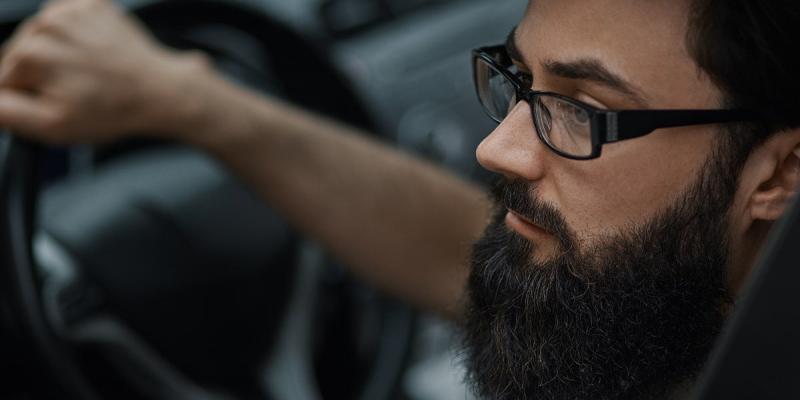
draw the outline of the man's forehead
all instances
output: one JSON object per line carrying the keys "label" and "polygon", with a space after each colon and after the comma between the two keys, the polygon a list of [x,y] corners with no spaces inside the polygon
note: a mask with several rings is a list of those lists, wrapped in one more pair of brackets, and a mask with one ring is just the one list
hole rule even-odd
{"label": "man's forehead", "polygon": [[[587,76],[586,72],[600,72],[587,75],[596,83],[610,83],[638,100],[654,99],[653,106],[664,108],[706,108],[712,101],[715,106],[718,91],[699,70],[686,49],[686,34],[689,10],[679,4],[688,4],[688,0],[684,2],[627,0],[538,0],[530,2],[524,18],[510,36],[507,42],[510,53],[515,51],[532,70],[542,72],[542,66],[548,64],[559,67],[565,64],[581,64],[582,70],[560,68],[562,72],[577,72],[574,76]],[[547,76],[539,75],[540,81]]]}
{"label": "man's forehead", "polygon": [[[566,60],[548,59],[541,59],[537,61],[541,70],[550,75],[562,78],[586,81],[599,85],[616,92],[625,97],[639,108],[649,108],[647,97],[641,89],[620,74],[613,71],[597,58],[584,57]],[[505,44],[508,55],[515,61],[528,65],[528,68],[533,68],[532,61],[525,57],[517,46],[516,27],[514,27],[507,37]]]}

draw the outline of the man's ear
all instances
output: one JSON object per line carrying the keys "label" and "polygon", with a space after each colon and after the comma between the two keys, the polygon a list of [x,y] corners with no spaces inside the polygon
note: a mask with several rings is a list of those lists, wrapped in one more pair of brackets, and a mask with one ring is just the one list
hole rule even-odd
{"label": "man's ear", "polygon": [[766,151],[769,162],[764,165],[758,187],[752,193],[749,204],[751,219],[756,220],[775,221],[781,217],[792,202],[800,188],[800,129],[778,134],[767,141],[762,149]]}

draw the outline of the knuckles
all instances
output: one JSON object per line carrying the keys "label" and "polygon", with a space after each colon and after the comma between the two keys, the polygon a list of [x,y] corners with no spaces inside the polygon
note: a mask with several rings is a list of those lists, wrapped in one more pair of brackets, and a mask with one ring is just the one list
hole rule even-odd
{"label": "knuckles", "polygon": [[22,74],[31,72],[47,65],[54,61],[55,54],[49,50],[50,47],[46,41],[40,38],[32,38],[27,41],[21,41],[7,51],[3,58],[3,63],[7,65],[10,75]]}
{"label": "knuckles", "polygon": [[66,18],[54,12],[46,12],[46,11],[33,18],[30,22],[32,26],[32,31],[39,33],[63,33],[67,28],[70,21]]}
{"label": "knuckles", "polygon": [[59,57],[70,53],[59,50],[64,48],[63,38],[70,29],[70,24],[75,24],[63,11],[47,9],[36,16],[27,21],[4,47],[1,61],[9,71],[25,70],[42,66],[46,64],[58,61]]}
{"label": "knuckles", "polygon": [[79,29],[84,22],[90,21],[96,18],[103,18],[99,14],[102,12],[106,12],[111,8],[111,4],[106,0],[79,0],[65,1],[61,0],[53,3],[44,7],[32,20],[37,30],[45,32],[62,33],[66,33],[73,29]]}

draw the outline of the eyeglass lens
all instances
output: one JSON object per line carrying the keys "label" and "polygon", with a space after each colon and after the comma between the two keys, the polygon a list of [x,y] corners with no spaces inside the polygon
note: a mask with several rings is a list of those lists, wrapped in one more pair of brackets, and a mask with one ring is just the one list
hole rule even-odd
{"label": "eyeglass lens", "polygon": [[477,88],[481,102],[491,118],[500,123],[510,112],[517,103],[517,91],[512,82],[487,62],[482,60],[475,65]]}
{"label": "eyeglass lens", "polygon": [[[550,94],[534,94],[530,100],[535,126],[541,136],[550,147],[568,155],[578,157],[589,157],[592,153],[591,126],[591,118],[587,110],[565,99]],[[518,102],[516,86],[510,80],[487,61],[478,56],[475,67],[475,79],[481,103],[491,118],[498,122],[502,121],[510,112]]]}

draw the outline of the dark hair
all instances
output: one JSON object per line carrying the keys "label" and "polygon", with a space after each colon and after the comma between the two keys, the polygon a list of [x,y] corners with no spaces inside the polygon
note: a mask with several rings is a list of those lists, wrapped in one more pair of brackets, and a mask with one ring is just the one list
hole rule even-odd
{"label": "dark hair", "polygon": [[763,116],[760,129],[761,141],[770,134],[783,130],[800,126],[800,62],[798,42],[800,38],[800,3],[796,0],[695,0],[690,16],[687,37],[687,46],[690,54],[701,69],[705,71],[723,92],[725,106],[755,110]]}

